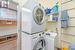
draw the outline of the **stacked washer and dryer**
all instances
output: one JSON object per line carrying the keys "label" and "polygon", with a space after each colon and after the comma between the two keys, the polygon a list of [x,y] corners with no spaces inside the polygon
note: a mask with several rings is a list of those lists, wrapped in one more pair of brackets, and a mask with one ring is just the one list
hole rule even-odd
{"label": "stacked washer and dryer", "polygon": [[[23,14],[21,15],[21,23],[20,24],[21,24],[20,30],[19,31],[21,31],[21,34],[19,35],[21,38],[20,40],[21,40],[21,50],[54,50],[54,46],[52,45],[53,47],[50,47],[51,45],[49,45],[50,44],[50,40],[49,39],[50,34],[47,33],[45,34],[45,30],[46,30],[46,16],[45,16],[45,11],[44,11],[44,8],[41,6],[42,5],[32,0],[27,1],[26,4],[24,4],[24,6],[23,6],[24,8],[22,8],[22,12],[21,13]],[[47,40],[47,36],[48,36],[48,40]],[[20,35],[21,35],[21,36]]]}

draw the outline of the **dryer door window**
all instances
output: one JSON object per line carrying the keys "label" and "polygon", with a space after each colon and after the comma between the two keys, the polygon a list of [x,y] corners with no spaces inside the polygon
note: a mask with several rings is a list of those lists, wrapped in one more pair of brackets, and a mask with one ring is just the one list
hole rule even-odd
{"label": "dryer door window", "polygon": [[34,10],[34,15],[33,16],[36,23],[40,25],[43,23],[44,19],[44,12],[42,8],[37,8],[37,6]]}
{"label": "dryer door window", "polygon": [[46,50],[46,43],[44,39],[42,39],[36,43],[33,50]]}

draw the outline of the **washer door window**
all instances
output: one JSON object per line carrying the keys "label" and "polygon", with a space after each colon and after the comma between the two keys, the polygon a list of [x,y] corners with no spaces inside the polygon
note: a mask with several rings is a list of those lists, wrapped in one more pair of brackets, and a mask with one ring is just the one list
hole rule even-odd
{"label": "washer door window", "polygon": [[40,25],[43,24],[44,20],[44,10],[41,8],[37,7],[35,8],[33,14],[34,12],[33,16],[36,23]]}
{"label": "washer door window", "polygon": [[46,43],[44,39],[42,39],[36,43],[33,50],[46,50],[46,46],[45,48],[46,44]]}

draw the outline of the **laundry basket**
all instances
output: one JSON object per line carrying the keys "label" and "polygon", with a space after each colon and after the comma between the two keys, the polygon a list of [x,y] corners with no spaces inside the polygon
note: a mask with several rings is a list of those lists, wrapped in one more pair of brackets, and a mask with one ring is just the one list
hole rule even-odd
{"label": "laundry basket", "polygon": [[69,47],[69,50],[75,50],[75,44],[71,44]]}
{"label": "laundry basket", "polygon": [[68,50],[68,47],[63,47],[62,50]]}

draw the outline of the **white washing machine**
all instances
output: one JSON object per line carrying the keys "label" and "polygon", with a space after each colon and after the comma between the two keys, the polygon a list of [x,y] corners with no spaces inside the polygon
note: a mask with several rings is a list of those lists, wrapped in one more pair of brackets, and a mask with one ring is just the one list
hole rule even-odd
{"label": "white washing machine", "polygon": [[45,31],[44,38],[46,42],[46,49],[49,50],[54,50],[54,40],[57,34],[57,33],[52,32],[48,31],[46,33]]}
{"label": "white washing machine", "polygon": [[46,26],[46,22],[45,19],[46,21],[45,17],[45,13],[44,9],[41,5],[41,4],[38,3],[33,0],[28,0],[26,3],[26,5],[25,3],[22,9],[22,23],[21,21],[22,27],[22,31],[28,32],[28,33],[32,34],[37,32],[44,31],[46,29],[45,24]]}
{"label": "white washing machine", "polygon": [[46,47],[46,42],[43,36],[43,32],[42,32],[35,34],[32,35],[25,32],[22,32],[21,47],[21,50],[47,50]]}
{"label": "white washing machine", "polygon": [[54,50],[54,40],[57,34],[58,33],[51,32],[47,32],[43,33],[45,32],[40,32],[33,34],[29,34],[26,32],[22,32],[21,47],[21,50]]}

